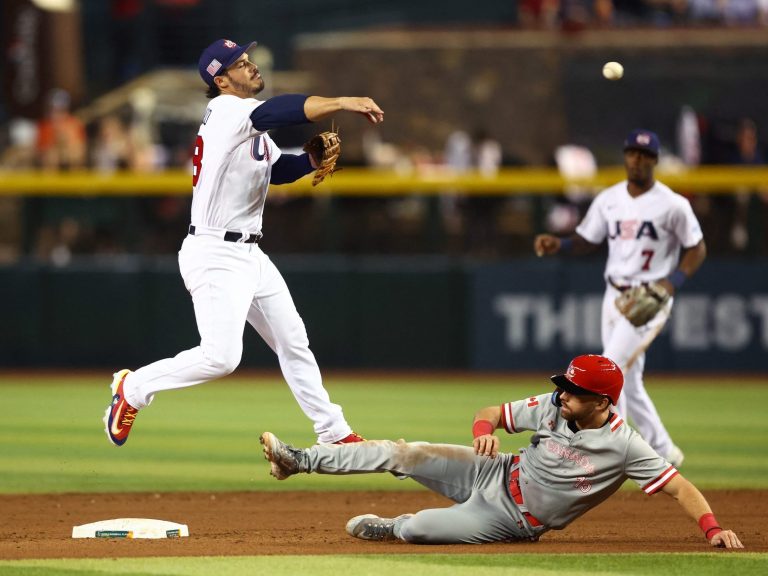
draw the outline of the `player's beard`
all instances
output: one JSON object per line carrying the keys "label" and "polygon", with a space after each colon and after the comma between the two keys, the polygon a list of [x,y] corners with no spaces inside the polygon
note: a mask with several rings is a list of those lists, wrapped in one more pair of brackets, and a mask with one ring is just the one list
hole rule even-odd
{"label": "player's beard", "polygon": [[576,418],[574,414],[570,409],[565,406],[564,405],[561,409],[560,414],[561,412],[561,417],[567,421],[572,422],[577,419]]}
{"label": "player's beard", "polygon": [[587,405],[576,406],[575,408],[569,406],[564,402],[561,407],[560,413],[563,419],[570,422],[580,421],[587,417],[591,416],[594,411],[594,407]]}
{"label": "player's beard", "polygon": [[247,83],[242,83],[235,80],[230,76],[228,76],[230,83],[234,90],[241,94],[244,94],[248,97],[254,97],[260,93],[264,88],[264,82],[261,77],[255,78]]}

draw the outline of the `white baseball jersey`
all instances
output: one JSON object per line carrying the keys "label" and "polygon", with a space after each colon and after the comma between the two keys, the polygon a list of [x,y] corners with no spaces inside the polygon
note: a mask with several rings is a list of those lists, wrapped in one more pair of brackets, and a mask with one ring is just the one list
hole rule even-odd
{"label": "white baseball jersey", "polygon": [[263,211],[270,180],[271,168],[282,153],[266,132],[260,132],[253,127],[250,116],[253,111],[265,102],[250,98],[241,98],[230,95],[220,95],[210,101],[196,139],[193,161],[193,199],[191,211],[191,225],[216,229],[247,232],[255,235],[261,231]]}
{"label": "white baseball jersey", "polygon": [[634,199],[627,190],[627,180],[603,190],[594,200],[575,232],[591,243],[599,244],[608,237],[609,253],[604,276],[621,285],[642,283],[667,277],[677,266],[681,247],[690,248],[699,243],[703,237],[701,228],[688,200],[657,180],[652,188]]}
{"label": "white baseball jersey", "polygon": [[528,510],[547,527],[560,529],[613,494],[627,478],[632,479],[649,495],[657,492],[679,472],[662,458],[631,428],[617,414],[613,414],[602,428],[573,431],[560,413],[560,409],[551,403],[551,394],[544,394],[502,405],[502,425],[508,433],[515,433],[525,430],[536,431],[531,440],[531,446],[521,450],[520,488]]}

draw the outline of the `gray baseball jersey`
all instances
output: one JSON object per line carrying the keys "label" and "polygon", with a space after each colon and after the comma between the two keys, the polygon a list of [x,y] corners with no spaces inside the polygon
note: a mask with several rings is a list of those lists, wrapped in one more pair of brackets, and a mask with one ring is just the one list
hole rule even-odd
{"label": "gray baseball jersey", "polygon": [[614,413],[601,429],[573,431],[550,400],[549,393],[502,405],[503,426],[511,433],[527,430],[535,431],[531,445],[519,455],[499,454],[495,459],[475,455],[472,447],[418,442],[373,441],[343,445],[316,445],[306,450],[305,472],[327,474],[351,474],[369,472],[391,472],[400,477],[408,477],[456,502],[455,506],[420,511],[412,516],[398,519],[395,525],[395,535],[405,541],[417,543],[477,543],[499,541],[534,540],[549,529],[560,529],[616,491],[627,478],[632,478],[648,495],[657,492],[678,473]]}
{"label": "gray baseball jersey", "polygon": [[648,495],[655,493],[677,474],[677,470],[662,458],[630,427],[617,414],[612,413],[605,425],[598,429],[578,430],[560,415],[560,409],[552,403],[550,394],[546,394],[502,405],[502,423],[507,432],[514,433],[526,430],[534,431],[529,448],[521,449],[520,488],[528,510],[542,523],[550,528],[561,529],[585,512],[601,503],[617,490],[627,478],[633,479]]}

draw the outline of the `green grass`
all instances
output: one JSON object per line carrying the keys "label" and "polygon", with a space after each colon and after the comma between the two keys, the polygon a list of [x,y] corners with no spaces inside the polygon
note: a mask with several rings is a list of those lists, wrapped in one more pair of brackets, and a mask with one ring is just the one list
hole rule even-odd
{"label": "green grass", "polygon": [[[108,378],[16,378],[0,374],[0,493],[286,489],[270,477],[258,443],[259,433],[268,429],[300,447],[315,442],[310,422],[302,415],[285,384],[277,377],[234,377],[192,388],[159,394],[151,407],[142,411],[128,444],[118,449],[106,443],[100,418],[109,399]],[[151,575],[230,575],[251,574],[290,575],[383,574],[436,575],[512,574],[522,576],[737,574],[744,576],[768,573],[768,554],[708,552],[697,554],[646,554],[584,555],[506,554],[436,555],[425,549],[424,555],[338,556],[269,556],[235,557],[34,560],[0,561],[0,575],[42,576]],[[768,404],[768,387],[757,381],[702,379],[687,381],[649,378],[649,389],[670,432],[687,453],[683,473],[701,488],[766,488],[768,484],[768,421],[762,408]],[[400,379],[331,377],[326,381],[333,400],[343,405],[348,420],[367,437],[468,443],[472,416],[476,409],[549,390],[546,379],[476,377],[463,379],[414,376]],[[413,483],[396,481],[388,475],[322,476],[292,477],[290,489],[420,489]],[[513,452],[528,443],[529,433],[502,437],[502,449]]]}
{"label": "green grass", "polygon": [[511,574],[518,576],[547,576],[674,575],[721,576],[725,574],[738,574],[742,576],[765,574],[768,569],[768,558],[764,555],[744,553],[732,554],[723,552],[695,554],[626,554],[606,555],[590,554],[546,556],[533,554],[471,555],[451,555],[317,556],[170,558],[133,558],[129,560],[46,560],[0,561],[0,575],[43,576],[165,575],[170,576],[240,576],[246,574],[268,574],[272,576],[307,574],[314,576],[334,576],[344,573],[353,573],[357,576],[392,574],[428,576],[474,576],[480,572],[487,576]]}
{"label": "green grass", "polygon": [[[164,392],[138,418],[130,439],[121,449],[107,444],[100,420],[109,397],[108,380],[92,378],[14,378],[0,376],[0,395],[3,411],[0,420],[0,493],[216,490],[256,490],[285,488],[268,476],[268,465],[262,458],[257,436],[268,429],[290,442],[303,447],[316,441],[310,423],[303,415],[280,377],[232,378],[187,389]],[[683,473],[701,488],[764,488],[768,486],[768,421],[762,408],[768,404],[768,387],[756,381],[748,382],[698,379],[696,384],[650,378],[649,390],[672,436],[687,454]],[[468,444],[473,413],[476,409],[548,390],[546,380],[480,377],[463,379],[414,376],[410,378],[328,378],[327,385],[333,400],[341,404],[350,423],[368,437]],[[291,489],[416,489],[414,483],[394,481],[389,475],[313,476],[291,478]],[[515,451],[528,443],[529,434],[502,435],[502,450]]]}

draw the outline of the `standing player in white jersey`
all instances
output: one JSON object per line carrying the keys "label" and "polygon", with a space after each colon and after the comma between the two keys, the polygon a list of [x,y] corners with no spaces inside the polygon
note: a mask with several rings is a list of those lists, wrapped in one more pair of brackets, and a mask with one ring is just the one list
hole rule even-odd
{"label": "standing player in white jersey", "polygon": [[263,211],[269,184],[280,184],[294,181],[318,168],[310,155],[284,155],[266,133],[270,129],[317,121],[342,110],[360,113],[373,123],[383,122],[383,112],[370,97],[328,98],[291,94],[260,101],[255,98],[265,86],[257,66],[249,60],[248,51],[256,42],[244,47],[222,38],[205,49],[199,60],[199,73],[207,85],[210,101],[197,136],[193,161],[193,194],[191,225],[179,253],[180,272],[192,297],[200,339],[200,345],[132,372],[126,369],[115,373],[112,388],[113,400],[104,417],[107,438],[118,447],[125,443],[138,411],[146,407],[157,392],[195,385],[230,374],[241,361],[243,328],[247,321],[277,354],[282,373],[302,410],[313,423],[319,443],[362,442],[345,420],[341,407],[331,402],[323,384],[317,363],[309,347],[306,329],[281,274],[260,247]]}
{"label": "standing player in white jersey", "polygon": [[624,144],[624,158],[627,180],[606,189],[594,199],[585,217],[570,237],[560,238],[547,234],[536,236],[534,243],[535,252],[540,256],[561,253],[586,253],[596,249],[607,237],[609,252],[604,275],[607,285],[602,307],[602,331],[603,354],[621,366],[625,376],[624,391],[617,407],[620,414],[631,419],[640,433],[657,452],[678,467],[683,461],[683,453],[673,442],[644,386],[643,377],[646,350],[664,326],[671,313],[673,298],[645,325],[634,327],[617,309],[614,300],[631,286],[657,281],[672,295],[699,269],[707,254],[700,225],[688,201],[654,178],[654,168],[658,161],[659,139],[655,133],[645,130],[635,130],[629,134]]}
{"label": "standing player in white jersey", "polygon": [[[565,373],[551,377],[556,391],[482,409],[476,413],[472,430],[474,447],[418,442],[379,440],[338,446],[319,445],[299,450],[280,441],[273,433],[265,432],[261,438],[266,458],[271,462],[271,474],[281,480],[298,473],[347,474],[386,472],[412,479],[456,502],[454,506],[387,518],[366,514],[354,517],[347,524],[347,533],[364,540],[399,540],[423,544],[478,543],[537,539],[549,530],[562,529],[616,492],[629,477],[649,495],[663,492],[675,499],[689,517],[698,523],[706,539],[715,547],[744,548],[735,532],[721,529],[702,493],[610,410],[621,392],[623,379],[619,367],[607,357],[585,355],[574,358]],[[499,440],[494,430],[502,428],[509,433],[532,431],[531,444],[517,455],[499,453]]]}

